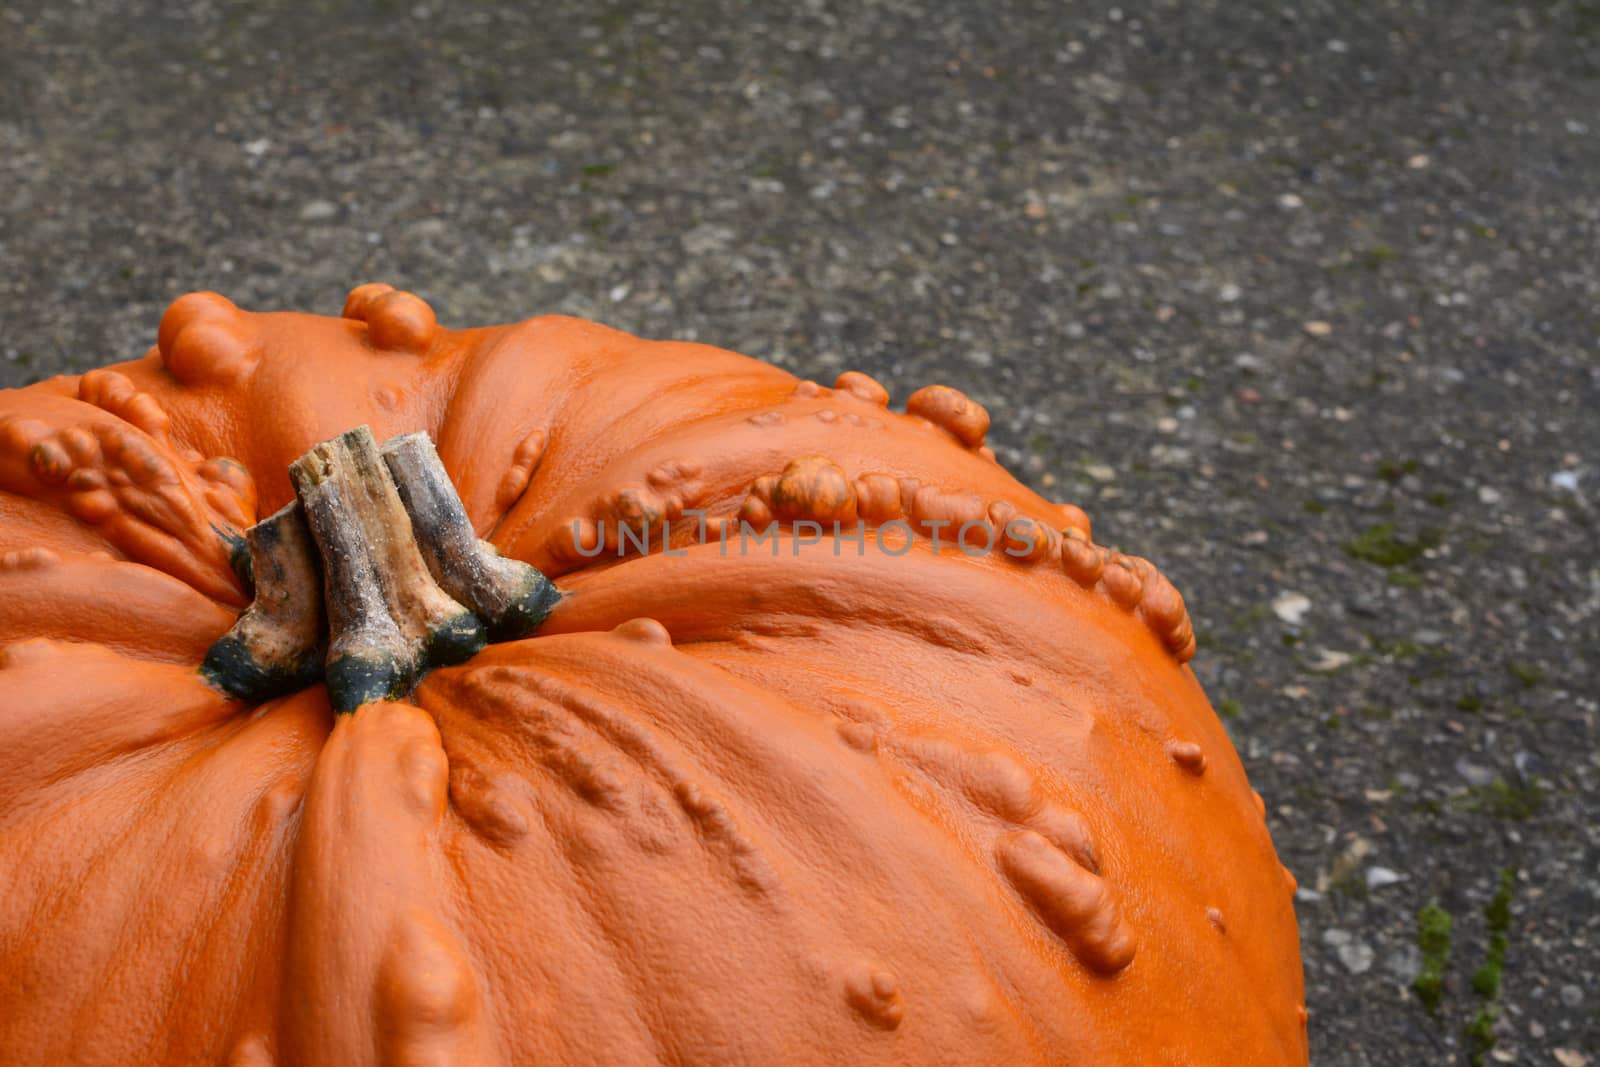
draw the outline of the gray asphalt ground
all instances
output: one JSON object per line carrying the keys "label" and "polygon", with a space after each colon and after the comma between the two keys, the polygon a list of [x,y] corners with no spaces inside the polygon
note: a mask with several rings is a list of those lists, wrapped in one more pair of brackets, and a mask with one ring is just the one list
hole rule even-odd
{"label": "gray asphalt ground", "polygon": [[[818,378],[863,368],[904,396],[929,381],[958,385],[990,407],[1001,457],[1028,482],[1090,511],[1098,538],[1159,562],[1189,598],[1201,639],[1195,666],[1265,798],[1279,851],[1297,877],[1315,1064],[1600,1063],[1600,537],[1600,0],[1233,3],[724,2],[368,5],[83,2],[0,7],[0,384],[12,385],[142,354],[174,295],[214,287],[248,307],[337,311],[351,284],[381,279],[421,293],[458,326],[568,311],[643,334],[713,341]],[[1454,918],[1436,1015],[1417,996],[1419,913],[1432,902]],[[1502,919],[1484,915],[1506,868],[1515,871]],[[1498,991],[1482,964],[1503,954]]]}

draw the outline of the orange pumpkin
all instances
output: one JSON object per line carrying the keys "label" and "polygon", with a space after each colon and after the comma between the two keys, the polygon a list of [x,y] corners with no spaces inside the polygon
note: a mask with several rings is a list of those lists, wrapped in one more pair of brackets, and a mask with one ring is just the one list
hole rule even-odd
{"label": "orange pumpkin", "polygon": [[[243,312],[215,293],[185,295],[162,318],[158,346],[141,360],[0,394],[0,1040],[8,1064],[1300,1064],[1307,1058],[1293,893],[1234,750],[1187,666],[1195,642],[1181,597],[1151,564],[1094,545],[1082,511],[1042,499],[1006,474],[983,443],[989,416],[955,389],[926,387],[893,413],[882,385],[854,372],[827,388],[724,350],[640,339],[567,317],[451,332],[416,295],[363,285],[338,318]],[[448,480],[425,487],[459,523],[426,518],[417,472],[372,449],[399,437],[431,464],[430,437]],[[490,613],[477,589],[497,567],[529,598]],[[385,640],[406,663],[373,680]],[[255,603],[240,550],[249,529]]]}

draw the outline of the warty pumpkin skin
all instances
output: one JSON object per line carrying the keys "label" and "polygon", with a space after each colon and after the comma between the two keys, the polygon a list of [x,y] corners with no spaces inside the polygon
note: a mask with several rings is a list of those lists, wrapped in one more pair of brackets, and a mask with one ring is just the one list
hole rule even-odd
{"label": "warty pumpkin skin", "polygon": [[[1180,597],[1153,566],[1094,545],[1082,511],[1044,500],[1011,478],[982,444],[989,417],[955,389],[919,389],[896,414],[880,384],[851,372],[829,388],[706,345],[644,341],[566,317],[453,332],[414,295],[363,285],[339,318],[243,312],[215,293],[180,298],[144,359],[0,394],[0,1060],[21,1064],[1104,1064],[1291,1065],[1307,1061],[1293,889],[1235,753],[1188,667],[1194,636]],[[294,501],[289,466],[313,447],[364,424],[379,442],[418,431],[430,434],[476,534],[554,579],[562,596],[534,636],[499,643],[425,676],[414,692],[335,714],[320,682],[256,704],[222,693],[200,666],[251,598],[238,574],[242,531]],[[867,525],[864,542],[789,536],[837,522]],[[997,539],[983,555],[950,549],[963,522]],[[619,522],[653,532],[649,552],[616,550]],[[739,550],[738,522],[786,532]]]}

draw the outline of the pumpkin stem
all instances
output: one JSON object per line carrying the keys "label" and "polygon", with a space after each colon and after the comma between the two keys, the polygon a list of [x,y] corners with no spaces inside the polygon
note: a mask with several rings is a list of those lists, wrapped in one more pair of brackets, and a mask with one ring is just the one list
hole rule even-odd
{"label": "pumpkin stem", "polygon": [[417,544],[434,578],[446,593],[475,610],[486,621],[491,641],[521,639],[538,628],[560,595],[553,584],[531,565],[501,556],[494,546],[478,538],[429,436],[420,432],[394,437],[384,444],[381,452],[411,521]]}
{"label": "pumpkin stem", "polygon": [[335,711],[352,711],[366,702],[403,696],[431,667],[464,661],[483,647],[487,634],[497,641],[522,638],[538,628],[561,593],[533,566],[504,557],[478,537],[428,435],[417,432],[392,439],[380,450],[366,425],[315,446],[290,465],[289,474],[298,499],[245,533],[257,596],[229,632],[209,649],[201,670],[210,682],[234,698],[257,702],[324,679]]}
{"label": "pumpkin stem", "polygon": [[299,689],[315,681],[321,671],[321,648],[324,631],[320,574],[312,540],[297,500],[250,528],[243,537],[255,586],[255,599],[229,631],[210,648],[200,669],[215,686],[238,698],[256,702]]}
{"label": "pumpkin stem", "polygon": [[290,465],[290,475],[321,553],[331,635],[325,677],[335,711],[348,711],[373,700],[390,698],[405,693],[429,667],[466,660],[485,644],[481,620],[438,586],[418,549],[411,524],[369,428],[362,426],[316,446]]}

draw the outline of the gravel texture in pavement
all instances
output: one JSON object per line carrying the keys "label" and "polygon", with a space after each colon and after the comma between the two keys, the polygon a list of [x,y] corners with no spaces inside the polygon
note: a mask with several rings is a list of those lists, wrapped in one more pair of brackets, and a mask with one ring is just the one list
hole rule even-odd
{"label": "gravel texture in pavement", "polygon": [[1467,1063],[1600,1064],[1600,535],[1600,2],[1091,0],[733,3],[241,3],[87,0],[0,6],[0,386],[142,354],[168,301],[191,288],[217,288],[243,306],[336,312],[352,284],[381,279],[425,296],[446,324],[479,324],[562,310],[650,336],[698,338],[822,379],[855,367],[882,378],[898,399],[935,380],[963,388],[991,410],[1000,458],[1040,490],[1089,510],[1099,539],[1157,561],[1188,597],[1201,639],[1197,670],[1263,795],[1281,856],[1297,876],[1314,1063],[1332,1065]]}

